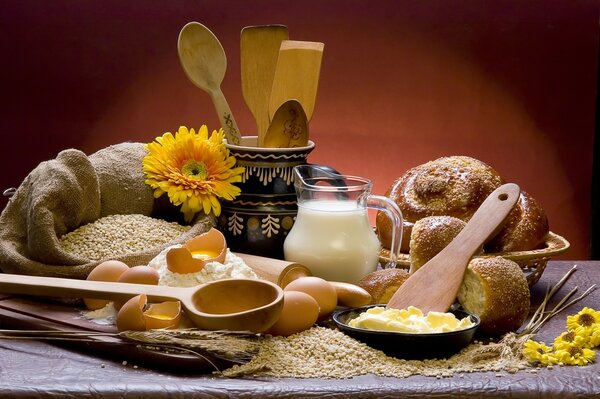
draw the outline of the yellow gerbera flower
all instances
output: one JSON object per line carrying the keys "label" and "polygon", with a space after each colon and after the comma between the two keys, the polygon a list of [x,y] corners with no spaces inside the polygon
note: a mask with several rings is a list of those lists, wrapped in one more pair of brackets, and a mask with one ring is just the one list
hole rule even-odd
{"label": "yellow gerbera flower", "polygon": [[144,145],[149,152],[143,160],[143,170],[146,176],[145,182],[153,188],[155,199],[167,192],[170,201],[176,206],[180,205],[186,221],[192,221],[193,215],[202,210],[208,215],[212,210],[217,217],[220,213],[221,208],[218,198],[230,200],[240,194],[240,188],[231,183],[240,182],[244,167],[235,167],[235,158],[229,155],[229,151],[223,143],[224,135],[223,130],[215,131],[209,137],[207,128],[204,124],[197,133],[182,126],[175,135],[169,132],[164,134],[151,143]]}
{"label": "yellow gerbera flower", "polygon": [[595,358],[595,352],[592,350],[587,348],[583,348],[576,345],[568,345],[554,351],[554,354],[559,363],[567,365],[577,365],[582,366],[594,362]]}
{"label": "yellow gerbera flower", "polygon": [[590,308],[584,307],[581,311],[576,314],[567,317],[566,325],[569,330],[574,330],[580,327],[591,327],[595,324],[600,323],[600,312]]}

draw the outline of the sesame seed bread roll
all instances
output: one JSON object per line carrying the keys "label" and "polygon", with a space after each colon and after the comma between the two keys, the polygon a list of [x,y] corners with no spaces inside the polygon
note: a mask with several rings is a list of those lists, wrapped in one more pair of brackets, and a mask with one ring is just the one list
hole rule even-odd
{"label": "sesame seed bread roll", "polygon": [[479,316],[481,320],[479,331],[487,335],[496,336],[512,331],[516,331],[526,319],[530,308],[530,291],[524,274],[519,265],[512,261],[501,257],[477,258],[471,260],[467,269],[461,286],[458,293],[458,301],[466,311]]}
{"label": "sesame seed bread roll", "polygon": [[523,251],[539,248],[545,241],[546,236],[549,232],[549,224],[545,212],[539,203],[527,192],[521,191],[519,199],[515,207],[509,214],[501,231],[485,245],[486,252],[500,252]]}
{"label": "sesame seed bread roll", "polygon": [[449,244],[458,234],[463,229],[466,224],[465,222],[457,218],[449,216],[431,216],[418,220],[413,226],[409,245],[410,271],[411,274],[417,270]]}
{"label": "sesame seed bread roll", "polygon": [[370,273],[362,278],[358,283],[359,286],[369,292],[372,298],[372,304],[386,304],[401,285],[407,280],[409,275],[405,269],[392,268],[390,269],[383,269]]}
{"label": "sesame seed bread roll", "polygon": [[[467,156],[450,156],[436,159],[408,170],[391,185],[385,195],[397,203],[406,222],[413,223],[425,217],[432,216],[452,216],[462,220],[468,221],[488,195],[504,183],[498,172],[483,162]],[[378,235],[383,246],[389,249],[391,240],[391,222],[384,212],[379,211],[377,215],[376,222]],[[408,240],[404,240],[403,250],[407,250]]]}

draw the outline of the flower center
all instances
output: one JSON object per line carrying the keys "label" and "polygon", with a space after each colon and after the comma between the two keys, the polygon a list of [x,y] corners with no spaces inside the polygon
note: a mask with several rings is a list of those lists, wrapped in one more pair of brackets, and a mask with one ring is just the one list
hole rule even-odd
{"label": "flower center", "polygon": [[581,349],[580,348],[576,346],[573,346],[569,348],[569,354],[573,357],[578,356],[576,355],[580,355],[583,353]]}
{"label": "flower center", "polygon": [[194,160],[188,160],[183,166],[181,172],[186,176],[194,179],[201,180],[208,178],[208,173],[205,163]]}
{"label": "flower center", "polygon": [[569,342],[573,342],[575,338],[575,335],[573,331],[569,331],[569,332],[564,334],[562,338],[563,341]]}
{"label": "flower center", "polygon": [[578,319],[580,325],[585,326],[590,326],[595,323],[595,319],[593,315],[587,313],[583,313],[585,314],[580,315]]}

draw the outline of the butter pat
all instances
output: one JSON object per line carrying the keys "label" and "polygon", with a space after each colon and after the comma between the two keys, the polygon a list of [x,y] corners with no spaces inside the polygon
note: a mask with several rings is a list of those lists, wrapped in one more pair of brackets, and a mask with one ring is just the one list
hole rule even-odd
{"label": "butter pat", "polygon": [[398,332],[419,334],[428,333],[452,332],[467,329],[474,325],[469,316],[459,320],[452,313],[434,312],[430,312],[425,316],[420,309],[411,306],[407,309],[387,309],[384,307],[374,307],[362,313],[357,317],[349,321],[348,325],[352,327],[373,330]]}

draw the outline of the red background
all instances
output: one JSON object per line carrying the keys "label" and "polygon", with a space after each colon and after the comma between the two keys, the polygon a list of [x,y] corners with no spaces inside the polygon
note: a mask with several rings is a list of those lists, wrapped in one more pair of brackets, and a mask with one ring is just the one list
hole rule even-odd
{"label": "red background", "polygon": [[243,134],[254,134],[254,122],[242,98],[239,65],[239,31],[246,25],[278,23],[288,25],[291,39],[325,42],[325,49],[318,97],[311,125],[311,138],[318,144],[309,161],[331,165],[342,172],[373,178],[375,194],[383,194],[392,181],[408,168],[445,155],[470,155],[486,162],[538,199],[547,210],[552,230],[566,237],[573,246],[565,258],[587,259],[590,230],[590,201],[596,86],[599,11],[597,1],[454,1],[436,0],[406,1],[356,1],[342,0],[285,2],[279,1],[150,1],[146,0],[32,1],[4,0],[0,17],[0,76],[1,82],[0,127],[2,155],[0,159],[0,188],[15,187],[39,162],[53,158],[61,150],[72,146],[88,153],[121,141],[148,141],[179,126],[218,128],[218,121],[208,95],[190,84],[178,62],[176,43],[179,31],[188,21],[201,21],[219,37],[228,57],[228,70],[222,87]]}

